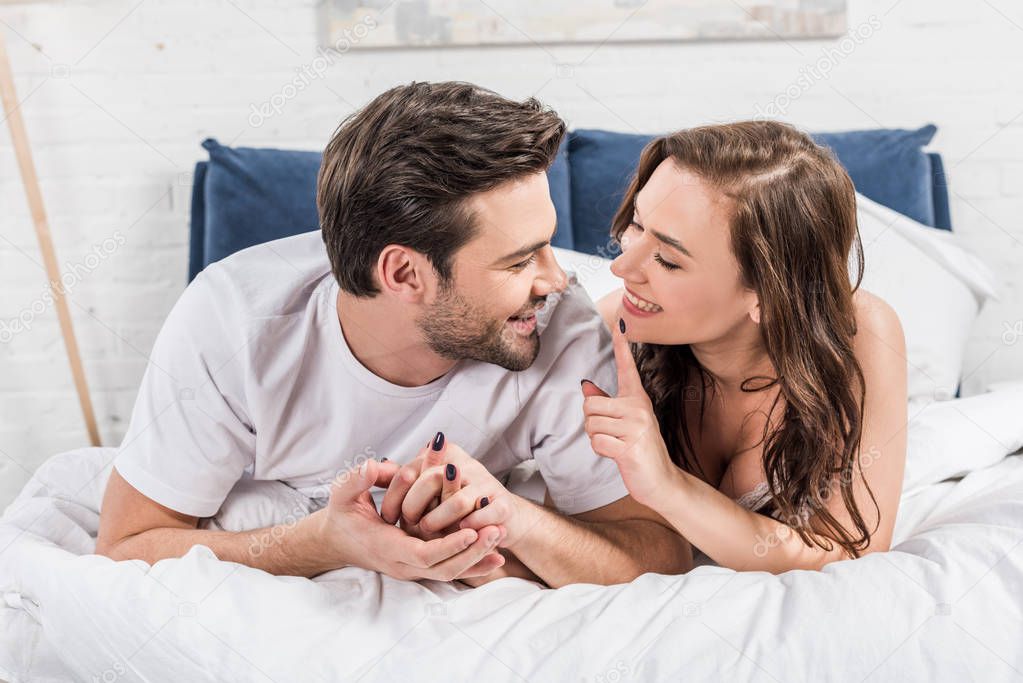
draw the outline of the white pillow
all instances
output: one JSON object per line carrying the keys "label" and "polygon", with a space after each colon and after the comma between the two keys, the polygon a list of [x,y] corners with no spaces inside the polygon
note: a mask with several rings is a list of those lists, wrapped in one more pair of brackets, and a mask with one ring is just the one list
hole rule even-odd
{"label": "white pillow", "polygon": [[596,302],[605,295],[622,287],[622,281],[610,271],[610,260],[594,255],[579,252],[563,248],[553,247],[556,259],[564,270],[573,272],[592,300]]}
{"label": "white pillow", "polygon": [[895,309],[903,326],[907,347],[909,396],[946,400],[954,396],[961,376],[964,353],[974,320],[985,300],[996,297],[994,275],[977,257],[964,249],[958,236],[950,232],[930,228],[857,194],[859,229],[864,250],[865,267],[862,288],[879,296]]}
{"label": "white pillow", "polygon": [[[987,298],[996,298],[994,275],[979,259],[963,248],[956,234],[924,226],[857,193],[859,228],[864,249],[865,267],[862,288],[882,298],[892,306],[900,318],[906,339],[908,363],[908,396],[946,400],[954,396],[960,378],[965,348],[974,319]],[[555,247],[555,254],[564,269],[575,271],[577,278],[594,301],[623,285],[609,270],[610,261],[600,257]]]}
{"label": "white pillow", "polygon": [[938,402],[922,399],[910,401],[907,440],[907,456],[903,490],[907,492],[996,463],[1009,454],[1018,451],[1023,444],[1023,383],[1006,384],[997,390],[971,397]]}

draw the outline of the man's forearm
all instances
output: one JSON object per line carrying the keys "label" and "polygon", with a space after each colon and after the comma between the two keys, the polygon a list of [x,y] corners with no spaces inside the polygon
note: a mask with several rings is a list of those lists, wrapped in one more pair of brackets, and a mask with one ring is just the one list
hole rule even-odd
{"label": "man's forearm", "polygon": [[209,547],[220,560],[236,562],[277,575],[312,577],[344,565],[338,558],[331,558],[311,531],[319,516],[315,513],[292,524],[285,524],[248,531],[234,532],[194,529],[164,528],[151,529],[125,538],[104,548],[97,547],[97,552],[117,560],[140,559],[152,564],[162,559],[180,557],[197,544]]}
{"label": "man's forearm", "polygon": [[691,569],[691,551],[686,541],[673,531],[651,520],[639,519],[593,522],[584,521],[565,516],[550,508],[522,499],[529,521],[529,528],[516,541],[513,551],[522,562],[553,588],[573,583],[592,583],[607,585],[628,582],[647,571],[674,575]]}

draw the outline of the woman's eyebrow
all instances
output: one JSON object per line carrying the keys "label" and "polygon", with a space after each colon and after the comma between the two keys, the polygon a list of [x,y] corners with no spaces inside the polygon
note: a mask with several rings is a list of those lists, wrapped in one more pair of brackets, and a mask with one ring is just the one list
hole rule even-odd
{"label": "woman's eyebrow", "polygon": [[681,242],[672,237],[655,230],[651,230],[651,233],[660,241],[672,247],[690,258],[693,258],[692,254],[683,246]]}
{"label": "woman's eyebrow", "polygon": [[[653,234],[655,238],[682,253],[688,257],[695,260],[690,251],[684,247],[682,243],[676,239],[659,231],[651,230],[651,234]],[[647,230],[640,221],[641,219],[638,207],[635,203],[632,209],[636,217],[635,223],[642,229]]]}

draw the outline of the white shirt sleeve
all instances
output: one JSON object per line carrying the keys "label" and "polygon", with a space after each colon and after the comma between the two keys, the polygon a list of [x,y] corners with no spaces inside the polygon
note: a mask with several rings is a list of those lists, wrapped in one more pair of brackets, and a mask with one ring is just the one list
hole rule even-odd
{"label": "white shirt sleeve", "polygon": [[184,514],[200,517],[213,516],[245,469],[255,458],[255,433],[246,414],[244,390],[247,367],[248,328],[238,311],[244,310],[243,302],[232,300],[233,289],[220,283],[216,275],[208,275],[205,270],[188,286],[168,316],[155,342],[126,434],[113,464],[120,475],[140,492],[160,504]]}
{"label": "white shirt sleeve", "polygon": [[612,395],[617,392],[617,379],[610,334],[585,291],[572,278],[569,286],[561,296],[547,326],[541,333],[541,350],[533,366],[519,375],[527,393],[531,383],[535,387],[523,406],[517,423],[521,434],[528,438],[531,450],[554,504],[563,513],[573,515],[592,510],[620,499],[629,494],[615,462],[594,453],[584,427],[583,400],[580,381],[587,378]]}

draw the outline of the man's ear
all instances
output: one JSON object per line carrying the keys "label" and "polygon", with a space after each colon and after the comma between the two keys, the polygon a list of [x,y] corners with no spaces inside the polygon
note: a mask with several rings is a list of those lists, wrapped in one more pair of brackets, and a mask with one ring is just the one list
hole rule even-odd
{"label": "man's ear", "polygon": [[416,303],[421,301],[426,297],[434,276],[433,270],[427,258],[416,251],[400,245],[386,245],[380,254],[377,263],[377,277],[382,290],[393,294],[405,302]]}

